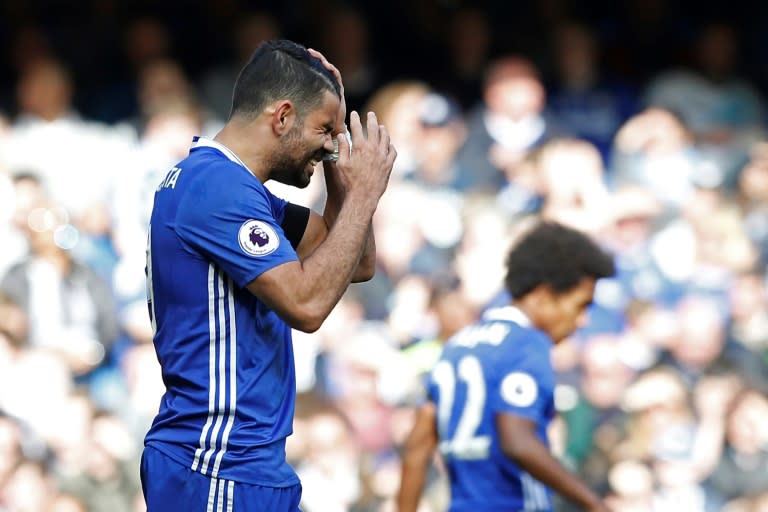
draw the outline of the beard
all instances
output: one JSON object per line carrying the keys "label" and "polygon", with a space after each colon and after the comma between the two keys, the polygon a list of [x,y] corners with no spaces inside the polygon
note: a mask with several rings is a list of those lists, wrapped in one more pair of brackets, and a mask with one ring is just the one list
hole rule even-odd
{"label": "beard", "polygon": [[270,173],[270,178],[281,183],[299,188],[305,188],[309,185],[311,176],[306,169],[311,160],[321,161],[325,153],[324,148],[315,149],[309,148],[302,142],[302,126],[294,126],[286,135],[278,150],[272,157],[269,163]]}

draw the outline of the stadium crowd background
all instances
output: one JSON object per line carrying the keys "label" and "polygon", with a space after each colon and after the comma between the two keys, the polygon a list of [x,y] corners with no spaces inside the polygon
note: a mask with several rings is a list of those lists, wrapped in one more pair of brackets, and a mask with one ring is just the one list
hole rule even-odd
{"label": "stadium crowd background", "polygon": [[[323,50],[344,76],[349,109],[375,110],[389,129],[399,154],[393,178],[374,219],[381,268],[372,282],[353,286],[319,332],[295,335],[299,401],[288,454],[303,480],[306,512],[391,511],[399,476],[398,452],[421,394],[420,379],[446,338],[492,304],[502,303],[503,257],[516,232],[533,216],[552,218],[588,231],[616,254],[619,276],[599,285],[589,324],[555,352],[560,417],[551,432],[556,453],[621,511],[768,511],[768,147],[765,94],[768,77],[768,3],[729,2],[726,17],[721,2],[607,1],[484,2],[466,6],[454,1],[336,3],[292,0],[252,3],[235,0],[139,2],[8,1],[0,4],[0,462],[0,512],[136,512],[144,510],[137,476],[142,440],[163,393],[145,306],[143,274],[146,226],[154,188],[169,168],[186,154],[192,134],[213,135],[226,118],[235,74],[260,39],[287,37]],[[447,490],[436,462],[422,511],[443,511]],[[285,197],[319,209],[323,202],[321,179],[302,192],[273,185]]]}

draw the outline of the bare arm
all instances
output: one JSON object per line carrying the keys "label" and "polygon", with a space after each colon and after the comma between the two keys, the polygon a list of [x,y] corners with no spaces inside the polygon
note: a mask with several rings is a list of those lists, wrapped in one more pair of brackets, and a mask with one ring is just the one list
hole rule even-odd
{"label": "bare arm", "polygon": [[396,155],[395,149],[391,146],[387,132],[372,113],[367,117],[367,133],[363,132],[359,116],[354,111],[351,117],[351,129],[355,144],[354,152],[350,153],[346,139],[342,134],[338,137],[341,155],[336,165],[337,178],[346,191],[334,223],[326,237],[306,259],[277,266],[264,273],[248,284],[248,289],[282,317],[291,327],[308,332],[317,330],[338,301],[352,280],[362,257],[366,239],[369,235],[371,220],[379,199],[386,188]]}
{"label": "bare arm", "polygon": [[[322,220],[324,221],[322,225],[318,222],[312,223],[318,227],[315,239],[325,239],[326,234],[336,222],[347,191],[339,177],[335,162],[329,161],[323,161],[323,175],[325,179],[325,187],[327,194]],[[370,280],[376,271],[376,243],[373,237],[373,227],[369,224],[368,233],[362,255],[352,278],[353,283]],[[310,49],[310,53],[321,61],[326,68],[335,76],[340,88],[340,97],[339,108],[334,126],[334,136],[341,134],[346,135],[347,102],[344,93],[344,82],[341,77],[341,72],[326,59],[324,55],[316,50]]]}
{"label": "bare arm", "polygon": [[[340,208],[344,201],[345,191],[337,173],[336,166],[334,163],[326,161],[324,164],[324,172],[327,194],[327,198],[323,216],[325,223],[329,228],[335,224]],[[367,235],[360,260],[357,268],[353,276],[352,282],[358,282],[370,280],[373,276],[375,272],[376,258],[376,246],[371,222],[369,223]]]}
{"label": "bare arm", "polygon": [[536,434],[536,422],[511,414],[501,413],[496,415],[496,423],[502,450],[507,456],[513,460],[523,469],[538,480],[547,485],[559,494],[589,511],[608,511],[607,507],[601,503],[600,498],[596,495],[582,482],[558,462],[544,443],[540,441]]}
{"label": "bare arm", "polygon": [[436,428],[436,415],[435,406],[431,401],[418,409],[414,426],[406,441],[402,465],[401,482],[397,498],[397,505],[399,512],[416,512],[423,490],[429,465],[437,445],[438,438]]}
{"label": "bare arm", "polygon": [[[297,249],[297,253],[302,260],[311,255],[314,251],[326,238],[330,229],[335,223],[344,200],[345,194],[338,179],[335,175],[337,172],[333,163],[326,161],[324,165],[324,172],[328,196],[323,216],[311,211],[305,232]],[[352,282],[360,282],[370,280],[375,273],[376,257],[376,247],[372,227],[369,223],[368,233],[360,260],[352,278]]]}

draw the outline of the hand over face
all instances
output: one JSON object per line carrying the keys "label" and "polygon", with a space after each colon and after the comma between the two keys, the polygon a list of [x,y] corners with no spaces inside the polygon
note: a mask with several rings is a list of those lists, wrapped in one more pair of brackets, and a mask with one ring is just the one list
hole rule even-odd
{"label": "hand over face", "polygon": [[316,50],[309,48],[308,52],[313,56],[321,61],[325,68],[329,70],[333,74],[340,86],[340,106],[334,126],[333,136],[335,136],[341,133],[345,133],[346,108],[344,88],[342,78],[339,70],[326,59],[323,54]]}
{"label": "hand over face", "polygon": [[369,112],[366,121],[366,129],[364,133],[359,114],[353,111],[350,117],[350,126],[351,136],[354,142],[354,150],[350,151],[350,147],[345,135],[341,134],[336,136],[339,143],[339,157],[336,166],[347,193],[360,193],[376,200],[380,198],[386,188],[397,153],[390,141],[390,137],[385,127],[379,124],[374,112]]}

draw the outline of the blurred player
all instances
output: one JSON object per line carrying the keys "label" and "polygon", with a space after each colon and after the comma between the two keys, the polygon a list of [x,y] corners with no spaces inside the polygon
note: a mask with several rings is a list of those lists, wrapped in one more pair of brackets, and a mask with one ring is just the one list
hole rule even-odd
{"label": "blurred player", "polygon": [[[231,118],[214,139],[196,138],[188,157],[177,164],[160,183],[155,194],[147,256],[148,299],[156,349],[166,389],[158,413],[146,437],[141,470],[143,489],[149,512],[183,511],[234,512],[263,511],[296,512],[301,498],[301,484],[286,459],[285,440],[291,433],[296,391],[291,330],[316,331],[352,281],[371,279],[375,262],[375,247],[370,226],[374,210],[386,187],[396,153],[383,126],[369,113],[366,133],[356,112],[349,116],[354,152],[344,136],[346,111],[340,73],[320,54],[289,41],[269,41],[259,46],[241,72],[235,85]],[[262,185],[270,179],[298,187],[307,187],[316,165],[333,152],[338,160],[324,162],[327,199],[323,217],[278,198]]]}
{"label": "blurred player", "polygon": [[447,467],[451,492],[450,512],[498,510],[521,511],[552,511],[551,490],[589,511],[608,511],[600,498],[560,464],[550,452],[546,434],[548,425],[555,413],[554,402],[555,375],[550,362],[550,349],[586,321],[586,308],[592,301],[597,279],[614,275],[613,259],[582,233],[555,223],[541,222],[525,233],[508,255],[505,284],[513,299],[508,306],[487,311],[479,322],[463,329],[449,339],[439,360],[431,371],[428,387],[428,400],[418,411],[414,427],[406,443],[400,489],[397,499],[400,512],[416,512],[434,450],[439,449]]}

